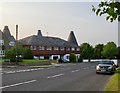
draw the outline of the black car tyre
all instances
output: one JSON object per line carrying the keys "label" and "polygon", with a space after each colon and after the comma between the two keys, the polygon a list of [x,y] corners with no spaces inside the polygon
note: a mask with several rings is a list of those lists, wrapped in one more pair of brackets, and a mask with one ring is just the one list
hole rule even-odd
{"label": "black car tyre", "polygon": [[100,73],[96,71],[96,74],[98,74]]}

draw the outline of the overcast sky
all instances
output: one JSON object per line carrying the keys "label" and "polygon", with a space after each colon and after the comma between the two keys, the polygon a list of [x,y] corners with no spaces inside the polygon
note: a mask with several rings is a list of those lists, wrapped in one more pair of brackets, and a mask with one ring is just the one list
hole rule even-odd
{"label": "overcast sky", "polygon": [[94,46],[95,45],[100,43],[104,43],[105,44],[110,41],[112,41],[116,43],[117,45],[118,41],[118,21],[111,23],[105,20],[105,16],[100,17],[95,15],[95,13],[91,11],[93,5],[97,6],[99,4],[96,2],[50,2],[5,2],[7,3],[2,3],[2,8],[0,11],[0,15],[2,15],[2,24],[0,24],[0,29],[3,30],[4,26],[7,25],[8,25],[12,35],[15,37],[15,24],[18,24],[19,26],[19,39],[32,35],[36,35],[37,34],[37,30],[41,30],[44,36],[46,36],[48,31],[48,36],[59,37],[63,39],[67,40],[69,35],[70,31],[74,31],[74,33],[78,42],[79,45],[85,42],[87,42]]}

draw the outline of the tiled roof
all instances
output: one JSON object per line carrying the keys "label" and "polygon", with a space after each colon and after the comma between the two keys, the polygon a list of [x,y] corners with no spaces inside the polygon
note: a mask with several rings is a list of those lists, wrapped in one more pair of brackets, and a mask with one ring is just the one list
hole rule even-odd
{"label": "tiled roof", "polygon": [[49,36],[45,37],[47,36],[42,36],[41,31],[40,32],[39,30],[38,35],[33,35],[19,40],[19,42],[23,44],[24,45],[36,45],[49,46],[63,47],[77,47],[79,46],[73,43],[71,43],[67,41],[57,37],[47,37]]}

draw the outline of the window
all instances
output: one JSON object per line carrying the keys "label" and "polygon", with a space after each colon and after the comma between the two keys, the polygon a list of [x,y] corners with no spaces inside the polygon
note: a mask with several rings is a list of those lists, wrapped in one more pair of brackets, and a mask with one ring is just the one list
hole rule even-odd
{"label": "window", "polygon": [[45,47],[43,46],[39,46],[39,50],[45,50]]}
{"label": "window", "polygon": [[60,50],[64,51],[64,47],[61,47]]}
{"label": "window", "polygon": [[15,42],[10,42],[9,44],[10,46],[14,46]]}
{"label": "window", "polygon": [[0,46],[4,45],[4,40],[0,40]]}
{"label": "window", "polygon": [[30,49],[32,50],[36,50],[36,46],[31,46]]}
{"label": "window", "polygon": [[71,48],[72,51],[75,51],[75,48]]}
{"label": "window", "polygon": [[4,55],[5,53],[5,51],[4,50],[0,50],[0,55]]}
{"label": "window", "polygon": [[52,48],[50,47],[46,47],[46,50],[52,50]]}
{"label": "window", "polygon": [[54,50],[59,50],[59,48],[58,47],[54,47]]}
{"label": "window", "polygon": [[78,51],[80,51],[80,48],[75,49]]}
{"label": "window", "polygon": [[70,51],[70,48],[66,48],[67,51]]}

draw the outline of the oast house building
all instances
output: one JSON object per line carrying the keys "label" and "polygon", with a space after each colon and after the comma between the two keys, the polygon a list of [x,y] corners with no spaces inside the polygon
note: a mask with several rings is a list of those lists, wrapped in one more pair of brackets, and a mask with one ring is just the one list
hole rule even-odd
{"label": "oast house building", "polygon": [[7,50],[14,46],[15,42],[15,38],[12,36],[8,27],[9,26],[4,26],[4,28],[2,32],[0,29],[0,58],[3,57],[5,57],[5,50]]}
{"label": "oast house building", "polygon": [[64,61],[69,61],[69,54],[74,53],[78,59],[80,55],[80,49],[77,42],[76,38],[73,31],[71,31],[67,41],[60,38],[56,37],[43,36],[40,29],[39,31],[38,29],[38,31],[37,35],[33,35],[19,40],[19,41],[23,46],[31,49],[34,55],[34,58],[43,59],[60,59],[60,58]]}

